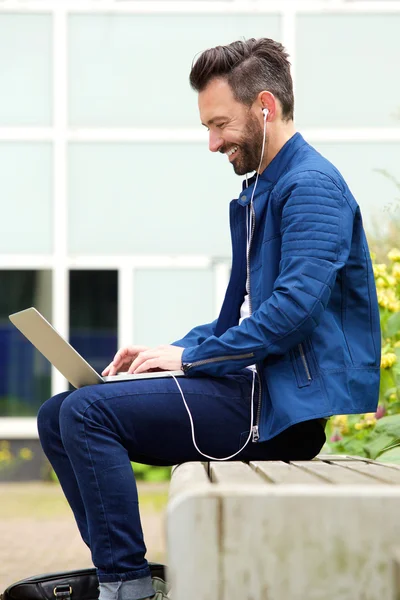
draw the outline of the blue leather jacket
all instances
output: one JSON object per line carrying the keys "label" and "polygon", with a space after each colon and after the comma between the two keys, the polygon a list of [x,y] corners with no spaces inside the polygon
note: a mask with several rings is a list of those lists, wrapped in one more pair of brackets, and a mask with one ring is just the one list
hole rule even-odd
{"label": "blue leather jacket", "polygon": [[295,423],[340,414],[372,412],[376,410],[379,395],[381,340],[378,304],[371,261],[359,207],[339,171],[296,133],[283,147],[259,178],[253,201],[255,222],[249,258],[251,315],[238,325],[240,310],[246,291],[246,212],[249,208],[255,178],[230,205],[230,221],[233,253],[231,277],[219,317],[212,323],[196,327],[174,345],[183,347],[182,364],[187,376],[222,376],[256,363],[260,384],[260,390],[253,441],[266,441]]}

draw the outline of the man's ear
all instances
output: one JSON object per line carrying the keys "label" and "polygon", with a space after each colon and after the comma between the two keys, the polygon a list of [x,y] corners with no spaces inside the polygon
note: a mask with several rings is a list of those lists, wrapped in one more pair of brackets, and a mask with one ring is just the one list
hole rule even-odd
{"label": "man's ear", "polygon": [[265,90],[260,92],[258,96],[257,100],[261,109],[268,109],[268,121],[272,121],[276,118],[277,106],[277,101],[275,97],[271,92]]}

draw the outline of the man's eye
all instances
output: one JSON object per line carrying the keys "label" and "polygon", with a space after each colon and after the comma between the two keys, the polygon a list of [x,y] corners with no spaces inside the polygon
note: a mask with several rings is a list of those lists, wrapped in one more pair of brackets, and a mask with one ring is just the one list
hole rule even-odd
{"label": "man's eye", "polygon": [[221,129],[225,127],[226,126],[226,122],[225,122],[218,124],[217,127],[221,128]]}

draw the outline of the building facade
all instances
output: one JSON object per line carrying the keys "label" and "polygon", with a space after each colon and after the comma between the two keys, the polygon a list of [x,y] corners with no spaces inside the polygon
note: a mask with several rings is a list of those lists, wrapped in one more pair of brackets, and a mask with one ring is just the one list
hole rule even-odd
{"label": "building facade", "polygon": [[98,371],[106,366],[119,346],[131,343],[154,345],[179,339],[193,325],[215,319],[225,291],[230,267],[228,203],[240,193],[241,179],[235,176],[225,157],[208,152],[207,133],[199,121],[196,94],[189,88],[188,77],[193,58],[205,48],[247,37],[269,37],[282,41],[290,55],[295,86],[295,122],[300,133],[342,171],[362,209],[366,230],[400,213],[399,182],[400,130],[400,80],[397,75],[400,52],[400,1],[291,0],[203,1],[56,0],[3,1],[0,5],[0,209],[0,426],[0,437],[36,436],[35,415],[39,406],[49,395],[67,389],[68,384],[9,323],[8,314],[35,305]]}

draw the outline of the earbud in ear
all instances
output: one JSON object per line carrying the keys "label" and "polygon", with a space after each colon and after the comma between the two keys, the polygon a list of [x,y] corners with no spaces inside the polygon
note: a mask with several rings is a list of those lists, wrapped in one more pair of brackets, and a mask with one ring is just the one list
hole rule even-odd
{"label": "earbud in ear", "polygon": [[263,110],[262,108],[263,115],[264,113],[264,118],[266,119],[269,113],[269,112],[268,108],[264,108]]}

